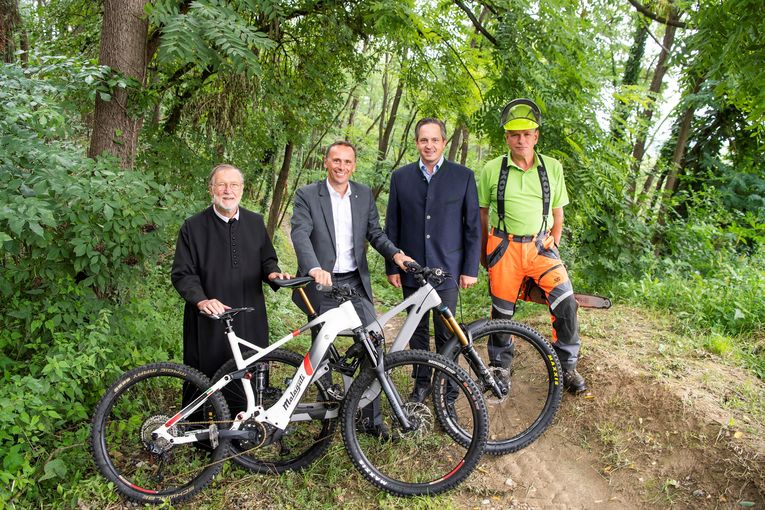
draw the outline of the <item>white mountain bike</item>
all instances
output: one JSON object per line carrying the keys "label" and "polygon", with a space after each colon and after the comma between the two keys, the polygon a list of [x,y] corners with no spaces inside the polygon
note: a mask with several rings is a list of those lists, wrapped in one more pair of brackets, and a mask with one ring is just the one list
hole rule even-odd
{"label": "white mountain bike", "polygon": [[[395,338],[386,344],[386,351],[392,353],[406,350],[413,333],[427,312],[433,310],[447,325],[454,335],[441,349],[441,354],[459,364],[467,371],[483,393],[489,418],[489,436],[484,452],[495,455],[514,452],[531,444],[550,426],[560,404],[562,392],[561,370],[557,355],[548,341],[534,329],[514,321],[482,319],[466,325],[459,325],[448,307],[444,305],[436,289],[449,275],[439,268],[428,268],[408,262],[408,269],[421,288],[366,326],[368,333],[375,338],[382,338],[384,326],[396,316],[408,310],[407,316]],[[317,430],[285,449],[283,444],[267,448],[252,449],[248,442],[233,441],[231,446],[235,453],[234,462],[252,471],[264,473],[303,468],[328,448],[334,424],[329,420],[321,427],[315,421],[309,425]],[[340,400],[351,384],[360,352],[360,344],[356,343],[343,355],[332,344],[322,364],[330,370],[323,376],[320,386],[329,395]],[[488,366],[488,338],[496,334],[513,336],[513,362],[509,367]],[[272,358],[269,370],[290,372],[301,360],[298,355],[282,351],[280,359]],[[466,446],[471,440],[471,431],[460,427],[461,420],[445,422],[452,437]],[[227,389],[226,398],[242,407],[247,398],[243,386],[237,385]],[[435,391],[434,402],[451,402],[448,384],[434,384]],[[214,382],[239,367],[237,359],[231,359],[221,367],[213,378]],[[297,288],[313,324],[317,315],[302,288]],[[471,413],[470,409],[461,410],[461,400],[448,410],[458,415]],[[384,417],[383,424],[388,425],[391,417]],[[432,380],[442,383],[437,373]]]}
{"label": "white mountain bike", "polygon": [[[125,373],[105,392],[93,416],[90,443],[97,468],[126,498],[142,503],[179,502],[189,498],[210,483],[226,459],[248,456],[266,472],[301,467],[315,461],[326,449],[339,419],[344,443],[351,460],[365,478],[383,490],[402,496],[434,494],[453,488],[474,470],[485,447],[488,429],[486,408],[479,388],[460,366],[435,353],[408,350],[383,355],[381,337],[365,330],[349,298],[351,290],[333,287],[331,292],[340,304],[264,349],[236,336],[232,317],[252,309],[231,309],[215,319],[223,320],[236,367],[213,384],[199,371],[177,363],[148,364]],[[413,370],[432,370],[440,388],[424,403],[406,402],[414,383]],[[377,435],[359,433],[363,408],[379,397],[382,424]],[[321,327],[306,356],[301,356],[280,347],[315,326]],[[352,330],[355,343],[343,357],[330,362],[330,352],[340,331]],[[222,393],[227,387],[240,388],[245,399],[233,418]],[[347,392],[339,391],[331,380],[333,369],[351,381]],[[313,281],[310,277],[278,281],[281,287],[297,288]],[[470,437],[455,439],[457,428]],[[241,345],[252,350],[242,354]]]}

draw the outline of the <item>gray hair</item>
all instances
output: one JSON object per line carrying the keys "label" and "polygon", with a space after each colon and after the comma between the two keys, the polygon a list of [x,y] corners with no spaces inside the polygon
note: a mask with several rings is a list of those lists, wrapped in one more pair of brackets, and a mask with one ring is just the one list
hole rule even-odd
{"label": "gray hair", "polygon": [[223,163],[216,166],[212,169],[208,177],[208,186],[213,186],[213,180],[215,176],[219,171],[228,170],[234,170],[238,172],[243,182],[244,182],[244,176],[241,170],[234,166],[230,164]]}

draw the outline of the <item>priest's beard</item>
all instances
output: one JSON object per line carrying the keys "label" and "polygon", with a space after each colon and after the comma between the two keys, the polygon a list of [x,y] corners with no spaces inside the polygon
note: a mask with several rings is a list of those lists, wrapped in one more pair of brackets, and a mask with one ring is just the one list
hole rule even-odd
{"label": "priest's beard", "polygon": [[214,206],[221,214],[228,215],[236,212],[240,201],[237,199],[232,200],[224,201],[222,197],[214,196],[212,200]]}

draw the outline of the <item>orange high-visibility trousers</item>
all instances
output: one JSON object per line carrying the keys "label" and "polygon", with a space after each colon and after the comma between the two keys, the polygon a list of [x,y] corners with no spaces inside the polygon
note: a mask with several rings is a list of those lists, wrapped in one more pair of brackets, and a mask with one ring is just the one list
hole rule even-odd
{"label": "orange high-visibility trousers", "polygon": [[[493,319],[511,319],[525,278],[531,278],[545,293],[551,316],[553,331],[553,346],[557,352],[564,370],[572,369],[576,367],[580,345],[577,316],[577,308],[572,285],[567,272],[553,243],[553,238],[547,234],[536,236],[514,236],[497,229],[492,229],[489,234],[486,249],[492,307],[491,315]],[[499,337],[490,339],[489,352],[491,364],[508,367],[513,355],[512,339]]]}

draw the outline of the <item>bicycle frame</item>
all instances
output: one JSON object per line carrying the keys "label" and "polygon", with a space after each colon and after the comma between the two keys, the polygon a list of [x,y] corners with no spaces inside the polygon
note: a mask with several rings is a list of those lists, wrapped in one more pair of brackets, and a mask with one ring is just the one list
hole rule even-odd
{"label": "bicycle frame", "polygon": [[415,330],[427,312],[433,308],[444,313],[448,308],[444,306],[444,310],[440,310],[442,301],[437,291],[429,282],[425,284],[403,301],[378,317],[373,322],[366,326],[367,331],[381,333],[386,324],[394,317],[411,306],[412,307],[399,331],[390,347],[389,352],[396,352],[406,348]]}
{"label": "bicycle frame", "polygon": [[[383,326],[399,313],[412,306],[399,332],[390,347],[389,352],[396,352],[406,348],[415,330],[424,316],[430,309],[434,309],[440,316],[465,350],[464,353],[477,373],[496,396],[503,394],[503,390],[489,371],[473,347],[470,339],[456,321],[451,311],[442,301],[437,291],[428,281],[402,302],[380,316],[373,322],[366,326],[368,332],[382,333]],[[374,397],[373,391],[369,390],[365,394],[365,402],[369,396]]]}
{"label": "bicycle frame", "polygon": [[[244,422],[253,416],[257,421],[267,423],[281,430],[285,429],[291,420],[306,419],[313,419],[309,411],[308,416],[292,416],[299,402],[313,380],[319,377],[329,370],[329,365],[321,363],[326,354],[340,332],[349,329],[364,335],[367,349],[372,359],[379,363],[376,350],[363,332],[362,324],[351,302],[346,300],[341,305],[326,312],[266,348],[259,347],[237,336],[231,329],[226,332],[238,370],[223,377],[161,426],[152,431],[152,436],[165,439],[174,444],[191,443],[205,438],[196,435],[208,433],[207,429],[187,431],[183,436],[177,436],[170,433],[170,429],[177,423],[186,418],[200,408],[210,395],[220,390],[233,381],[252,376],[245,369],[302,333],[319,324],[323,324],[314,342],[281,398],[273,405],[267,409],[255,405],[255,397],[250,384],[243,384],[247,400],[247,409],[237,414],[228,430],[237,432]],[[242,355],[241,344],[257,352],[245,359]],[[328,411],[337,415],[337,409]],[[220,433],[222,437],[230,434]]]}

